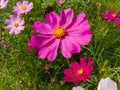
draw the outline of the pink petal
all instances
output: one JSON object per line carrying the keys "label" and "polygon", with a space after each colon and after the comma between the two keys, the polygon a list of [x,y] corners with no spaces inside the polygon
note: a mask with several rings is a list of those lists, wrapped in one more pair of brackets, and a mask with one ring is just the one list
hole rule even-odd
{"label": "pink petal", "polygon": [[9,34],[14,34],[16,32],[14,30],[10,30]]}
{"label": "pink petal", "polygon": [[98,85],[97,90],[117,90],[117,86],[116,82],[115,82],[108,77],[109,78],[103,79],[101,79]]}
{"label": "pink petal", "polygon": [[22,3],[18,1],[17,4],[17,6],[21,6],[22,4]]}
{"label": "pink petal", "polygon": [[23,5],[28,5],[28,1],[23,1]]}
{"label": "pink petal", "polygon": [[39,58],[45,59],[46,58],[49,60],[47,61],[53,62],[51,61],[55,60],[56,56],[57,56],[57,52],[60,40],[58,39],[55,40],[55,41],[48,46],[49,45],[45,46],[43,46],[40,50],[39,48],[38,54]]}
{"label": "pink petal", "polygon": [[70,37],[67,36],[61,40],[60,45],[61,51],[62,53],[65,58],[70,58],[72,55],[72,53],[77,53],[81,51],[81,49],[79,43],[77,41]]}
{"label": "pink petal", "polygon": [[49,45],[50,43],[54,41],[54,38],[50,36],[40,35],[32,34],[31,36],[31,40],[28,41],[28,46],[30,51],[31,50],[34,48],[40,48],[45,45]]}
{"label": "pink petal", "polygon": [[87,68],[88,68],[93,64],[93,60],[91,59],[88,60]]}
{"label": "pink petal", "polygon": [[43,34],[52,34],[52,32],[51,27],[47,24],[43,22],[40,20],[38,21],[36,21],[32,26],[33,29],[37,32]]}
{"label": "pink petal", "polygon": [[64,74],[69,76],[70,75],[71,76],[72,75],[70,69],[66,68],[66,70],[65,68],[63,72]]}
{"label": "pink petal", "polygon": [[16,16],[13,14],[12,15],[11,13],[10,18],[13,22],[16,20]]}
{"label": "pink petal", "polygon": [[20,30],[15,30],[15,34],[19,34],[20,32]]}
{"label": "pink petal", "polygon": [[74,69],[77,70],[81,67],[80,66],[79,63],[76,61],[72,62],[71,61],[70,65],[74,71]]}
{"label": "pink petal", "polygon": [[87,63],[85,58],[80,58],[80,66],[82,67],[86,67]]}
{"label": "pink petal", "polygon": [[60,26],[63,26],[65,28],[72,22],[73,18],[73,11],[70,7],[69,9],[61,10],[60,15]]}
{"label": "pink petal", "polygon": [[10,24],[11,22],[11,20],[5,20],[5,24]]}
{"label": "pink petal", "polygon": [[114,12],[111,8],[109,11],[109,14],[113,14]]}
{"label": "pink petal", "polygon": [[51,29],[54,29],[59,26],[59,17],[57,13],[55,12],[50,12],[52,13],[48,13],[46,16],[46,20],[48,24],[53,28]]}
{"label": "pink petal", "polygon": [[83,21],[87,18],[86,17],[85,13],[81,12],[83,13],[79,13],[75,18],[74,17],[71,24],[67,27],[67,31],[71,31],[71,28],[79,28],[78,25],[80,25],[82,22]]}

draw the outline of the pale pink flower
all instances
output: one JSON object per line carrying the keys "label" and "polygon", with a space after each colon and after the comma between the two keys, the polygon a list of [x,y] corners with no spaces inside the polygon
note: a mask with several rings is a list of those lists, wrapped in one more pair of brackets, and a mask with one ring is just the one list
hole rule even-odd
{"label": "pale pink flower", "polygon": [[116,82],[112,80],[108,77],[109,78],[101,79],[98,85],[97,90],[118,90],[117,87],[117,86]]}
{"label": "pale pink flower", "polygon": [[27,1],[20,2],[18,1],[16,5],[16,6],[13,7],[14,10],[13,10],[15,14],[24,14],[25,13],[26,14],[31,11],[32,8],[33,10],[33,3],[31,1],[30,3]]}
{"label": "pale pink flower", "polygon": [[58,4],[63,4],[65,1],[66,0],[58,0]]}
{"label": "pale pink flower", "polygon": [[8,3],[8,0],[0,0],[0,9],[2,9],[6,7]]}
{"label": "pale pink flower", "polygon": [[24,19],[20,17],[22,16],[20,15],[18,15],[16,16],[12,14],[11,16],[10,14],[10,19],[5,20],[5,24],[6,24],[8,25],[4,28],[7,30],[10,30],[9,34],[19,34],[20,32],[20,30],[24,30],[24,25],[23,27],[24,23]]}
{"label": "pale pink flower", "polygon": [[72,90],[85,90],[85,89],[79,86],[75,87],[74,86]]}

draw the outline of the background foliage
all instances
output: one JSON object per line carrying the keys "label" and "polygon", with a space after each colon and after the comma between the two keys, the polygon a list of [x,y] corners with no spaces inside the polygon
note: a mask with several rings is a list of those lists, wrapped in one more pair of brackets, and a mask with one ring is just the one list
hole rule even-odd
{"label": "background foliage", "polygon": [[[77,84],[83,87],[87,90],[96,90],[96,88],[98,84],[98,82],[101,78],[110,77],[115,80],[118,84],[119,87],[120,85],[120,27],[115,25],[114,23],[106,21],[103,21],[101,16],[101,12],[108,12],[108,9],[111,8],[116,11],[120,10],[119,4],[120,6],[120,4],[119,0],[65,0],[64,4],[60,5],[54,0],[28,0],[34,3],[34,9],[26,15],[23,16],[25,20],[25,30],[23,31],[18,35],[9,35],[9,32],[4,30],[4,20],[9,18],[9,15],[13,13],[11,8],[15,5],[18,0],[9,0],[9,4],[8,5],[5,9],[1,10],[0,11],[0,90],[71,90],[73,86],[76,86],[72,83],[68,83],[64,81],[63,76],[63,68],[68,67],[66,59],[62,56],[60,52],[59,53],[57,59],[53,62],[51,63],[46,60],[44,60],[38,59],[35,50],[31,51],[33,52],[28,52],[27,48],[27,43],[30,38],[30,34],[34,32],[31,27],[32,23],[36,21],[37,20],[45,20],[45,15],[48,11],[48,6],[52,7],[49,11],[53,10],[59,13],[61,9],[68,8],[72,8],[74,11],[75,17],[78,13],[82,12],[86,12],[87,17],[91,26],[91,28],[93,35],[92,39],[89,45],[87,46],[82,47],[82,52],[78,54],[74,54],[70,61],[77,60],[79,61],[79,57],[93,58],[94,60],[94,70],[91,74],[91,79],[89,79],[87,83],[83,83],[81,82]],[[44,69],[46,65],[50,66],[51,68],[49,72]],[[7,45],[7,47],[3,47],[3,43]],[[24,0],[20,0],[18,1],[22,1]]]}

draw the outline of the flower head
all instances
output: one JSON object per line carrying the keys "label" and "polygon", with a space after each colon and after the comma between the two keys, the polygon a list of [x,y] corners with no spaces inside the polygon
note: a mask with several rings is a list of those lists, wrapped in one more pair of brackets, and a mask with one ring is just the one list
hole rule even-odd
{"label": "flower head", "polygon": [[102,13],[103,18],[104,20],[113,21],[118,17],[120,17],[120,12],[115,12],[111,9],[109,9],[109,13],[108,14],[106,13]]}
{"label": "flower head", "polygon": [[18,1],[16,5],[16,6],[13,7],[14,10],[13,10],[15,14],[24,14],[25,12],[25,14],[29,12],[29,10],[30,12],[33,7],[33,3],[31,1],[30,3],[27,1],[20,2]]}
{"label": "flower head", "polygon": [[49,61],[53,61],[56,57],[57,55],[58,47],[60,47],[62,54],[65,58],[71,58],[73,52],[74,53],[79,53],[81,51],[81,47],[82,45],[86,45],[90,42],[92,34],[91,33],[90,26],[86,17],[85,13],[82,13],[84,12],[78,14],[77,17],[73,17],[73,11],[70,7],[69,9],[61,10],[60,15],[60,16],[55,12],[51,12],[47,14],[46,15],[46,22],[48,23],[44,23],[44,22],[40,20],[35,22],[32,26],[32,28],[39,34],[32,34],[31,36],[31,40],[29,40],[28,44],[29,50],[32,50],[34,47],[37,51],[38,57],[43,59],[47,58]]}
{"label": "flower head", "polygon": [[20,30],[24,30],[24,26],[22,25],[24,25],[24,21],[21,17],[21,15],[18,15],[16,16],[12,14],[11,16],[10,14],[10,19],[6,20],[5,19],[5,23],[8,25],[4,28],[7,30],[10,30],[10,32],[8,33],[13,34],[19,34],[20,32]]}
{"label": "flower head", "polygon": [[75,61],[71,63],[70,64],[70,65],[72,69],[72,71],[69,69],[68,68],[64,69],[64,76],[65,74],[64,79],[68,82],[75,82],[73,81],[77,82],[80,82],[82,80],[84,82],[86,82],[86,79],[89,78],[90,78],[90,73],[93,69],[93,65],[91,64],[93,64],[93,60],[91,59],[88,60],[88,63],[87,63],[85,58],[80,58],[80,64],[76,61]]}
{"label": "flower head", "polygon": [[79,86],[75,87],[74,86],[72,90],[83,90],[85,89]]}
{"label": "flower head", "polygon": [[0,9],[2,9],[6,7],[8,3],[8,0],[0,0]]}
{"label": "flower head", "polygon": [[117,86],[116,82],[115,82],[108,77],[109,78],[101,79],[98,85],[97,90],[117,90]]}

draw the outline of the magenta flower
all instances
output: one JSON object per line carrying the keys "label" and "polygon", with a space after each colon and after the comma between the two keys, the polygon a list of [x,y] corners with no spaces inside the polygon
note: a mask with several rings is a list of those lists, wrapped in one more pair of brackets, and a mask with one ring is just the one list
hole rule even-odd
{"label": "magenta flower", "polygon": [[64,79],[68,82],[75,82],[73,81],[77,82],[81,82],[80,81],[86,82],[86,79],[89,78],[90,78],[90,73],[93,69],[93,65],[91,64],[93,64],[93,60],[91,59],[88,60],[88,63],[87,63],[85,58],[80,58],[80,64],[76,61],[75,61],[71,63],[70,64],[70,65],[72,69],[72,71],[68,68],[64,69]]}
{"label": "magenta flower", "polygon": [[108,77],[109,78],[101,79],[98,85],[97,90],[118,90],[117,87],[117,86],[116,82],[112,80]]}
{"label": "magenta flower", "polygon": [[20,32],[20,30],[24,30],[24,26],[22,25],[24,25],[24,21],[21,17],[21,15],[18,15],[16,16],[12,14],[11,16],[10,14],[10,19],[6,20],[5,19],[5,23],[8,25],[4,28],[7,30],[10,30],[9,34],[19,34]]}
{"label": "magenta flower", "polygon": [[120,12],[115,12],[111,9],[110,9],[108,14],[106,13],[102,13],[102,15],[104,20],[113,21],[116,19],[114,18],[120,17]]}
{"label": "magenta flower", "polygon": [[35,22],[32,26],[32,28],[39,34],[33,34],[31,35],[31,39],[28,43],[29,50],[32,50],[34,47],[37,51],[38,57],[43,59],[47,58],[49,61],[53,61],[56,57],[57,55],[58,47],[60,47],[62,54],[65,58],[71,58],[73,52],[74,53],[79,53],[81,51],[81,47],[82,45],[86,45],[90,42],[92,34],[91,33],[90,26],[86,17],[85,13],[81,13],[77,15],[79,16],[73,18],[73,10],[69,8],[70,9],[61,10],[60,14],[60,18],[56,12],[52,12],[47,14],[46,17],[46,23],[40,20]]}
{"label": "magenta flower", "polygon": [[28,1],[25,1],[21,2],[17,2],[16,6],[13,7],[14,10],[13,10],[15,14],[25,14],[23,13],[27,14],[30,10],[31,12],[31,10],[33,7],[33,3],[31,2],[29,3]]}
{"label": "magenta flower", "polygon": [[2,9],[6,7],[8,3],[8,0],[0,0],[0,9]]}

